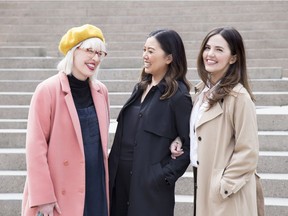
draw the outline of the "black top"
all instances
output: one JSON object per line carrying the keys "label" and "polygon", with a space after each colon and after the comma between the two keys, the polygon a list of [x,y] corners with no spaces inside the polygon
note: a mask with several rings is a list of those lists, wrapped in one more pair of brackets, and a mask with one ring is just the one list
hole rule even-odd
{"label": "black top", "polygon": [[89,78],[84,81],[79,80],[76,78],[71,74],[69,74],[68,77],[69,82],[73,98],[75,105],[78,108],[85,108],[89,107],[93,105],[93,101],[90,89],[89,82]]}
{"label": "black top", "polygon": [[140,99],[141,101],[141,96],[139,96],[137,100],[136,100],[129,106],[127,108],[124,113],[123,118],[123,123],[124,121],[123,128],[123,132],[121,148],[120,157],[121,160],[132,160],[133,158],[133,154],[135,142],[135,137],[137,133],[138,121],[138,117],[140,110],[141,106]]}

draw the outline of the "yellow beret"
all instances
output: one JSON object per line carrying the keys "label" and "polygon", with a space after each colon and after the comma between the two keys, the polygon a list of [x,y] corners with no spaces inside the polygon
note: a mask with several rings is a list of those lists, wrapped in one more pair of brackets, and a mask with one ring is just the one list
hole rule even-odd
{"label": "yellow beret", "polygon": [[62,37],[58,47],[60,52],[65,55],[66,55],[69,50],[79,43],[89,38],[93,38],[95,37],[101,39],[105,44],[105,40],[102,32],[101,29],[89,24],[86,24],[79,27],[74,27],[68,30],[66,34]]}

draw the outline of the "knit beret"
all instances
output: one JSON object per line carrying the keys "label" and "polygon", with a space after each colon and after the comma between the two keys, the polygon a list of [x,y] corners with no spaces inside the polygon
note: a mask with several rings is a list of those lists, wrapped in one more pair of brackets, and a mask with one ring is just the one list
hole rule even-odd
{"label": "knit beret", "polygon": [[105,44],[105,40],[102,32],[101,29],[95,26],[88,24],[86,24],[79,27],[74,27],[68,30],[64,36],[62,37],[58,47],[60,52],[65,55],[66,55],[68,51],[76,45],[85,40],[89,38],[98,38],[102,40]]}

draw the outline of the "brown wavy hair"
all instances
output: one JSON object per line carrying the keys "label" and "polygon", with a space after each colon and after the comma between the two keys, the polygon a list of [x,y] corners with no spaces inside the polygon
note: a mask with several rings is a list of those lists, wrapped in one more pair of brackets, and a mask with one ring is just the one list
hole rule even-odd
{"label": "brown wavy hair", "polygon": [[214,84],[210,78],[209,73],[205,68],[203,57],[203,53],[206,45],[208,41],[212,36],[216,35],[220,35],[225,39],[228,44],[231,51],[231,55],[236,55],[236,62],[230,65],[228,69],[224,75],[221,79],[219,84],[213,92],[213,98],[209,98],[209,106],[211,107],[217,102],[221,100],[232,91],[233,87],[240,83],[245,87],[249,94],[252,100],[255,101],[253,94],[248,81],[246,61],[246,57],[244,45],[242,37],[236,29],[232,27],[221,27],[213,30],[208,33],[204,39],[201,45],[200,51],[197,60],[197,68],[199,76],[206,86],[208,86],[210,82],[213,86]]}
{"label": "brown wavy hair", "polygon": [[[174,95],[178,89],[178,85],[177,81],[182,81],[186,86],[189,92],[191,85],[186,77],[187,73],[187,62],[185,50],[183,42],[180,36],[176,31],[172,30],[160,29],[162,30],[157,30],[150,33],[147,37],[155,37],[163,51],[168,55],[172,55],[173,59],[171,63],[168,65],[168,69],[163,79],[165,83],[166,87],[165,91],[159,99],[166,99]],[[152,79],[152,75],[145,72],[145,69],[143,68],[140,79],[139,85],[141,89],[146,89],[149,84],[151,83]]]}

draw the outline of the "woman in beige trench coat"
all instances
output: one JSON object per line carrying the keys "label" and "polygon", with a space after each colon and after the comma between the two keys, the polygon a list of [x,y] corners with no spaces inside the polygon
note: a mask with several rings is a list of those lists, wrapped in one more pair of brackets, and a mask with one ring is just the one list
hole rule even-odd
{"label": "woman in beige trench coat", "polygon": [[[201,81],[195,88],[196,92],[193,108],[190,121],[190,147],[191,145],[190,155],[194,176],[194,216],[257,216],[256,176],[256,171],[259,149],[257,124],[255,106],[253,102],[254,98],[248,83],[246,67],[246,60],[244,47],[242,38],[238,31],[233,28],[226,27],[212,30],[203,40],[197,61],[198,71]],[[177,151],[177,143],[171,144],[171,152],[175,158],[181,153]]]}

